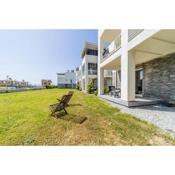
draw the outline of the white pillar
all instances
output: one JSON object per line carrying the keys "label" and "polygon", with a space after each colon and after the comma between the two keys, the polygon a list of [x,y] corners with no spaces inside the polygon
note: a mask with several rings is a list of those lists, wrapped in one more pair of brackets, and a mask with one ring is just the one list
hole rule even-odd
{"label": "white pillar", "polygon": [[121,60],[121,99],[127,101],[133,101],[135,98],[135,64],[134,53],[130,52],[129,53],[127,49],[128,41],[128,31],[126,30],[122,30],[121,39],[121,47],[122,51]]}
{"label": "white pillar", "polygon": [[102,68],[100,68],[101,59],[103,56],[103,43],[101,41],[100,34],[98,31],[98,53],[99,51],[98,56],[98,94],[101,95],[99,94],[104,94],[104,69]]}
{"label": "white pillar", "polygon": [[112,86],[118,87],[117,86],[117,71],[113,70],[115,71],[112,71]]}
{"label": "white pillar", "polygon": [[104,69],[102,68],[99,69],[98,78],[98,94],[100,95],[104,94]]}

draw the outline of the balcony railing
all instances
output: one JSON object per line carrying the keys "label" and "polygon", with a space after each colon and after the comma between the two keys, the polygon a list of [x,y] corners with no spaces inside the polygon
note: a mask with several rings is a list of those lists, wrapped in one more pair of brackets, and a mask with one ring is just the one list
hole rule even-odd
{"label": "balcony railing", "polygon": [[97,70],[88,70],[88,75],[97,75]]}
{"label": "balcony railing", "polygon": [[110,70],[105,70],[104,73],[104,77],[112,77],[112,71]]}
{"label": "balcony railing", "polygon": [[128,32],[128,42],[129,42],[141,33],[144,29],[129,29]]}
{"label": "balcony railing", "polygon": [[113,40],[115,41],[112,41],[108,47],[104,48],[103,55],[103,60],[107,58],[113,54],[114,53],[121,48],[121,35],[119,35]]}

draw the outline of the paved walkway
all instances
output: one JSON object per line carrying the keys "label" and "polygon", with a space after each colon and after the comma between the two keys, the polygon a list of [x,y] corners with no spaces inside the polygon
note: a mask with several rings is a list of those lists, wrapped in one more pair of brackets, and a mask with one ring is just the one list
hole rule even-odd
{"label": "paved walkway", "polygon": [[118,108],[123,112],[125,112],[133,115],[141,119],[143,119],[154,124],[160,128],[161,128],[175,135],[175,107],[168,107],[157,105],[146,106],[136,107],[128,108],[124,106],[119,105],[115,103],[107,101],[111,104],[111,105]]}

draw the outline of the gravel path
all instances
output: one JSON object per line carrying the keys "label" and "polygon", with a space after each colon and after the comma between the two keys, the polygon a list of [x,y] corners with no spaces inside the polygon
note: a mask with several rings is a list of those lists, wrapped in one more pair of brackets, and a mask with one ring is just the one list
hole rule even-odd
{"label": "gravel path", "polygon": [[158,105],[144,106],[131,108],[127,108],[127,107],[116,104],[108,101],[111,105],[118,108],[123,112],[125,112],[133,115],[141,119],[145,120],[154,124],[160,128],[164,130],[169,132],[170,133],[175,135],[175,107],[167,107]]}

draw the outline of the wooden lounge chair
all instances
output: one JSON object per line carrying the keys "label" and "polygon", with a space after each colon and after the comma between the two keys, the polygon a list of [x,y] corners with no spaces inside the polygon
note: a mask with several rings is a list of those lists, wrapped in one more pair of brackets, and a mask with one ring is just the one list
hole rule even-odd
{"label": "wooden lounge chair", "polygon": [[64,111],[67,115],[66,107],[67,107],[70,100],[72,96],[73,95],[64,95],[61,99],[60,101],[59,99],[59,103],[53,104],[49,106],[50,109],[52,113],[50,114],[52,115],[56,113],[56,112],[60,112],[60,111],[64,110]]}
{"label": "wooden lounge chair", "polygon": [[[68,105],[68,104],[74,93],[74,91],[69,91],[67,95],[69,96],[67,100],[68,100],[67,107]],[[62,100],[58,99],[56,99],[60,102]]]}

